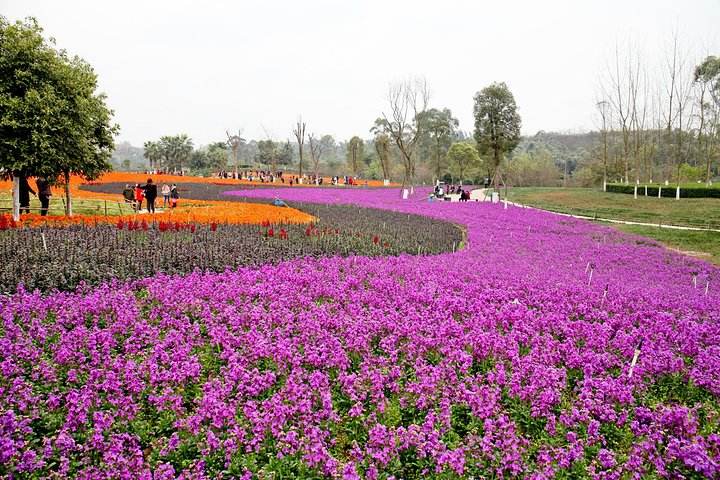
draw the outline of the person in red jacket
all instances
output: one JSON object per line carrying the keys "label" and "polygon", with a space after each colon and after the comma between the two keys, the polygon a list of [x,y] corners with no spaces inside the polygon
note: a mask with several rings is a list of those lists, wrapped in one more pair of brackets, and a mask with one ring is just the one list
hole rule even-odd
{"label": "person in red jacket", "polygon": [[142,187],[138,184],[136,184],[135,187],[135,191],[136,211],[138,212],[141,210],[144,197],[144,191]]}

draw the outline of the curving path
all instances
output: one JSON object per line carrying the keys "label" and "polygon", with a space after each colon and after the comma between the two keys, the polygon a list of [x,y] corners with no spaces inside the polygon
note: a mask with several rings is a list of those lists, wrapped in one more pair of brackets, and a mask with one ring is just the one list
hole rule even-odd
{"label": "curving path", "polygon": [[[716,478],[720,473],[720,310],[718,270],[708,263],[673,253],[649,241],[591,223],[532,210],[481,203],[427,203],[422,191],[404,202],[396,190],[356,191],[293,188],[232,191],[235,197],[280,198],[288,202],[349,203],[435,217],[467,225],[469,247],[459,252],[420,257],[300,259],[255,269],[148,279],[134,284],[106,286],[76,295],[62,294],[46,298],[22,292],[0,302],[4,328],[0,343],[2,374],[0,401],[0,421],[0,468],[54,469],[67,476],[137,476],[154,472],[155,478],[236,476],[246,478],[273,473],[287,477],[414,478],[461,476],[512,478],[646,477],[661,474]],[[39,448],[38,434],[56,448]]]}

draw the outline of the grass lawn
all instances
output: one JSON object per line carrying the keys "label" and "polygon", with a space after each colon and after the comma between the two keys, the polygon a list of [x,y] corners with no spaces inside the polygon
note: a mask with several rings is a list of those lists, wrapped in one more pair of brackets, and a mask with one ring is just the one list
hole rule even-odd
{"label": "grass lawn", "polygon": [[664,228],[633,225],[612,225],[623,231],[640,235],[654,239],[670,248],[677,249],[684,253],[711,261],[716,264],[720,265],[720,233],[703,231],[689,231],[668,229]]}
{"label": "grass lawn", "polygon": [[668,198],[646,197],[639,195],[637,201],[632,195],[615,193],[605,193],[597,189],[579,188],[518,188],[508,189],[508,200],[548,210],[587,216],[652,223],[672,224],[676,225],[720,228],[720,199],[706,198],[683,198],[679,200]]}
{"label": "grass lawn", "polygon": [[[548,210],[566,213],[621,220],[689,226],[720,228],[720,199],[706,198],[676,199],[639,196],[636,200],[629,194],[606,193],[596,189],[578,188],[540,188],[529,187],[508,189],[508,198],[512,201]],[[671,248],[720,264],[720,232],[713,232],[676,230],[649,226],[623,225],[610,224],[621,230],[651,238]]]}
{"label": "grass lawn", "polygon": [[[81,198],[73,198],[73,213],[77,214],[96,215],[104,215],[107,207],[107,215],[118,215],[123,214],[128,215],[134,213],[130,205],[119,202]],[[53,196],[50,202],[49,215],[64,215],[64,197],[58,196]],[[0,213],[11,214],[12,199],[11,194],[6,192],[0,192]],[[40,213],[41,206],[37,197],[31,195],[30,200],[31,213]]]}

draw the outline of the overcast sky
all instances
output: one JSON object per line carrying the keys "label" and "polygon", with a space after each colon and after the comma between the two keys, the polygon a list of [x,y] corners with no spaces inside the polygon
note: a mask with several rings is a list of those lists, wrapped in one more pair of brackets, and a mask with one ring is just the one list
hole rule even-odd
{"label": "overcast sky", "polygon": [[708,53],[720,54],[720,0],[696,0],[436,1],[407,0],[357,1],[344,0],[158,1],[0,0],[0,13],[12,20],[34,15],[59,47],[84,58],[95,67],[121,130],[119,138],[137,145],[165,134],[188,133],[198,145],[225,139],[225,130],[242,128],[245,138],[290,138],[293,124],[301,113],[311,132],[333,134],[342,140],[356,134],[367,138],[369,128],[386,106],[385,98],[389,82],[412,75],[425,75],[432,93],[431,106],[451,108],[465,131],[473,130],[472,105],[474,93],[494,81],[505,81],[517,98],[525,135],[541,130],[578,130],[594,128],[593,111],[599,77],[618,42],[633,41],[650,59],[660,59],[676,28],[686,49],[696,56]]}

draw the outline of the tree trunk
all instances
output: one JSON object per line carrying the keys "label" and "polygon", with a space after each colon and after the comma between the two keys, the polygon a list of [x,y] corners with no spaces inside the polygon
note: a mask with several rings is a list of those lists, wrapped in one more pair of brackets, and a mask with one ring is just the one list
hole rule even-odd
{"label": "tree trunk", "polygon": [[705,186],[708,187],[710,186],[710,160],[712,157],[712,153],[709,148],[708,150],[706,147],[705,156],[707,158],[705,168]]}
{"label": "tree trunk", "polygon": [[12,205],[12,216],[15,221],[20,221],[20,202],[19,198],[20,188],[20,179],[18,175],[13,175]]}
{"label": "tree trunk", "polygon": [[66,204],[65,207],[65,214],[70,217],[73,216],[72,201],[70,191],[70,176],[69,172],[64,172],[63,175],[64,175]]}
{"label": "tree trunk", "polygon": [[496,148],[494,151],[494,159],[495,171],[493,175],[493,189],[499,192],[499,180],[500,160],[501,162],[500,155],[500,151]]}
{"label": "tree trunk", "polygon": [[303,162],[303,149],[301,145],[299,148],[299,177],[302,178],[303,172],[302,174]]}
{"label": "tree trunk", "polygon": [[436,142],[436,176],[439,181],[440,178],[441,171],[440,158],[440,142],[439,137]]}

